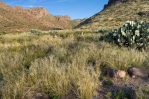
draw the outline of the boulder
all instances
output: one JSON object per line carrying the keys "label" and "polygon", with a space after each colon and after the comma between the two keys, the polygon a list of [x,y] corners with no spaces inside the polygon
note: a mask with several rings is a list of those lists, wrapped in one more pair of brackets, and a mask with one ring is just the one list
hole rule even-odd
{"label": "boulder", "polygon": [[145,74],[143,72],[140,68],[134,67],[132,67],[128,69],[128,72],[129,76],[133,78],[138,77],[144,77]]}

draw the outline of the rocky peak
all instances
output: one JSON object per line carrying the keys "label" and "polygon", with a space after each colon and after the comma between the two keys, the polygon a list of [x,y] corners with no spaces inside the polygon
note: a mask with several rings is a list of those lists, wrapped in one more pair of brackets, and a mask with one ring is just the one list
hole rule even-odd
{"label": "rocky peak", "polygon": [[15,6],[14,9],[19,10],[23,10],[24,8],[20,6]]}
{"label": "rocky peak", "polygon": [[0,3],[0,7],[7,6],[5,3],[1,2]]}
{"label": "rocky peak", "polygon": [[56,16],[56,17],[58,20],[59,21],[67,20],[71,20],[72,19],[68,16]]}
{"label": "rocky peak", "polygon": [[40,18],[46,16],[50,16],[51,15],[48,11],[47,9],[40,7],[36,7],[38,8],[34,8],[26,9],[26,11],[27,11],[32,15],[38,18]]}
{"label": "rocky peak", "polygon": [[130,2],[135,1],[139,1],[137,0],[110,0],[107,2],[109,3],[105,5],[104,8],[104,9],[114,4],[120,3],[124,3],[128,2],[132,1]]}
{"label": "rocky peak", "polygon": [[7,9],[8,9],[10,8],[11,7],[6,4],[2,2],[0,2],[0,8]]}

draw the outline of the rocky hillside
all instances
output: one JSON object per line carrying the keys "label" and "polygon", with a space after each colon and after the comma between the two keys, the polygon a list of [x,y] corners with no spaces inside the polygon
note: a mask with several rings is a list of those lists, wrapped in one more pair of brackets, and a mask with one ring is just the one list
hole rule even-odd
{"label": "rocky hillside", "polygon": [[72,25],[72,27],[76,27],[78,25],[82,22],[86,20],[85,18],[83,19],[75,19],[71,21]]}
{"label": "rocky hillside", "polygon": [[77,27],[82,28],[91,28],[95,29],[100,28],[115,28],[122,24],[123,24],[124,21],[131,20],[140,20],[149,21],[149,0],[109,0],[108,4],[105,5],[102,11],[87,19],[78,25]]}
{"label": "rocky hillside", "polygon": [[70,17],[66,16],[54,16],[50,14],[47,10],[48,9],[42,8],[34,8],[26,9],[19,6],[13,7],[10,6],[4,3],[0,3],[0,32],[20,32],[29,31],[29,30],[34,28],[39,29],[45,30],[54,29],[64,29],[71,28],[71,26]]}

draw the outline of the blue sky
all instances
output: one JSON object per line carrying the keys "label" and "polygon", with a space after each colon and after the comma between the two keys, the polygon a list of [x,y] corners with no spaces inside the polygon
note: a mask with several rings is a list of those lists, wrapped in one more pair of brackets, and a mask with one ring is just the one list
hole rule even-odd
{"label": "blue sky", "polygon": [[[105,4],[109,1],[107,0],[3,0],[4,3],[5,2],[10,5],[15,6],[17,5],[22,6],[27,8],[34,7],[44,7],[48,9],[51,14],[56,15],[67,15],[71,17],[72,19],[85,18],[89,17],[93,15],[103,9],[104,4]],[[1,2],[2,0],[0,0]]]}

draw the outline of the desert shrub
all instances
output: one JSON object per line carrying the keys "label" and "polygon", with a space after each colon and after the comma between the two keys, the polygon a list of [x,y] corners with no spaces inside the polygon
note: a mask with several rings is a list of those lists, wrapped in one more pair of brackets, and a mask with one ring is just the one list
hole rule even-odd
{"label": "desert shrub", "polygon": [[31,29],[31,31],[30,32],[34,34],[38,34],[42,33],[42,31],[37,29]]}
{"label": "desert shrub", "polygon": [[[124,86],[119,87],[121,86],[114,86],[113,90],[114,89],[113,91],[112,89],[112,99],[139,99],[141,98],[137,98],[135,89],[131,86],[126,86],[128,87]],[[144,99],[146,99],[145,97]]]}
{"label": "desert shrub", "polygon": [[149,24],[145,22],[141,21],[128,21],[126,22],[125,22],[123,26],[113,32],[112,32],[107,35],[106,34],[105,40],[110,41],[108,42],[112,42],[120,46],[130,47],[132,48],[143,49],[147,48],[147,46],[149,42]]}
{"label": "desert shrub", "polygon": [[98,29],[93,31],[95,33],[105,33],[109,31],[105,29]]}

